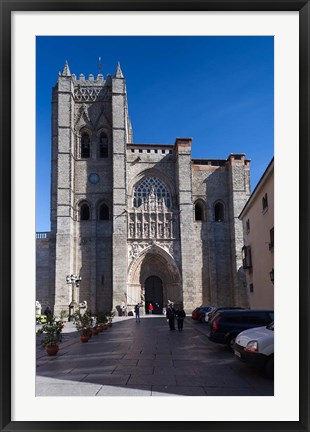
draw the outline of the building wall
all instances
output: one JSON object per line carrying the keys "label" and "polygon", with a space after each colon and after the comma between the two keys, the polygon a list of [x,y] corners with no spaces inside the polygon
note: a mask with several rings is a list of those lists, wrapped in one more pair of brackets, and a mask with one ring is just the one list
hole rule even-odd
{"label": "building wall", "polygon": [[[274,227],[274,178],[273,161],[272,161],[260,181],[240,216],[243,224],[244,241],[244,245],[250,247],[251,255],[251,267],[246,270],[246,274],[247,288],[250,306],[252,308],[274,308],[274,286],[270,278],[270,273],[274,267],[274,249],[271,243],[270,232]],[[268,200],[268,207],[264,210],[262,203],[263,197],[267,194]]]}
{"label": "building wall", "polygon": [[53,299],[51,291],[50,293],[51,279],[53,276],[53,272],[54,268],[50,266],[50,262],[52,253],[51,248],[52,242],[49,233],[37,233],[36,238],[36,298],[40,303],[42,307],[42,314],[47,306],[53,307]]}

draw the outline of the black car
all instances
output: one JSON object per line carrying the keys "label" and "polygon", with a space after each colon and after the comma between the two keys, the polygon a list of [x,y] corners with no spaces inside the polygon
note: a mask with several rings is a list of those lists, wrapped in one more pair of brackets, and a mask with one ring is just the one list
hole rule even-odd
{"label": "black car", "polygon": [[238,310],[243,309],[245,308],[239,307],[216,307],[218,308],[211,310],[209,313],[208,320],[209,324],[213,318],[218,311],[227,310],[234,310],[238,309]]}
{"label": "black car", "polygon": [[218,343],[225,344],[231,349],[235,342],[236,336],[241,332],[248,329],[261,326],[266,326],[274,321],[274,310],[223,310],[216,313],[210,323],[210,328],[208,336],[209,340]]}

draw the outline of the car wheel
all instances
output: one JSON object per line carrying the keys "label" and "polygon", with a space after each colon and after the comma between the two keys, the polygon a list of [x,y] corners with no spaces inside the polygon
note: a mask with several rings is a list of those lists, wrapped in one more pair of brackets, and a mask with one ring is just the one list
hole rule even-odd
{"label": "car wheel", "polygon": [[232,352],[233,350],[233,345],[235,344],[236,336],[231,336],[227,339],[226,343],[228,347]]}
{"label": "car wheel", "polygon": [[269,378],[273,378],[274,374],[274,357],[272,354],[268,359],[265,366],[265,372],[267,377]]}

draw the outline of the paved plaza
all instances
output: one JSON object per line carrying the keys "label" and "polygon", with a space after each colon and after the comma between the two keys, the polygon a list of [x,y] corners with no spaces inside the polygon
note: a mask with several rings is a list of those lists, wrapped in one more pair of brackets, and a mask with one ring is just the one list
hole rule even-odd
{"label": "paved plaza", "polygon": [[37,346],[37,363],[36,396],[242,396],[274,396],[274,382],[266,378],[263,373],[237,360],[227,347],[208,341],[207,335],[207,325],[193,321],[190,317],[186,317],[183,331],[170,331],[165,316],[144,316],[138,324],[133,317],[118,317],[114,319],[112,327],[91,338],[88,343],[81,343],[72,323],[65,323],[64,338],[57,356],[48,356],[38,341]]}

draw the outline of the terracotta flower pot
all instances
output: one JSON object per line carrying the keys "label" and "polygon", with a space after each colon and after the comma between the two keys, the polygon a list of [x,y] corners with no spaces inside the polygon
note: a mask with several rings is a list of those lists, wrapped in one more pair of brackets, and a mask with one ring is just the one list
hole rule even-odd
{"label": "terracotta flower pot", "polygon": [[92,334],[94,335],[98,335],[99,331],[97,327],[93,327],[95,328],[92,328]]}
{"label": "terracotta flower pot", "polygon": [[59,350],[59,349],[58,345],[46,345],[45,349],[48,355],[56,355]]}
{"label": "terracotta flower pot", "polygon": [[80,340],[83,344],[84,343],[88,342],[89,338],[89,336],[84,335],[80,335]]}

